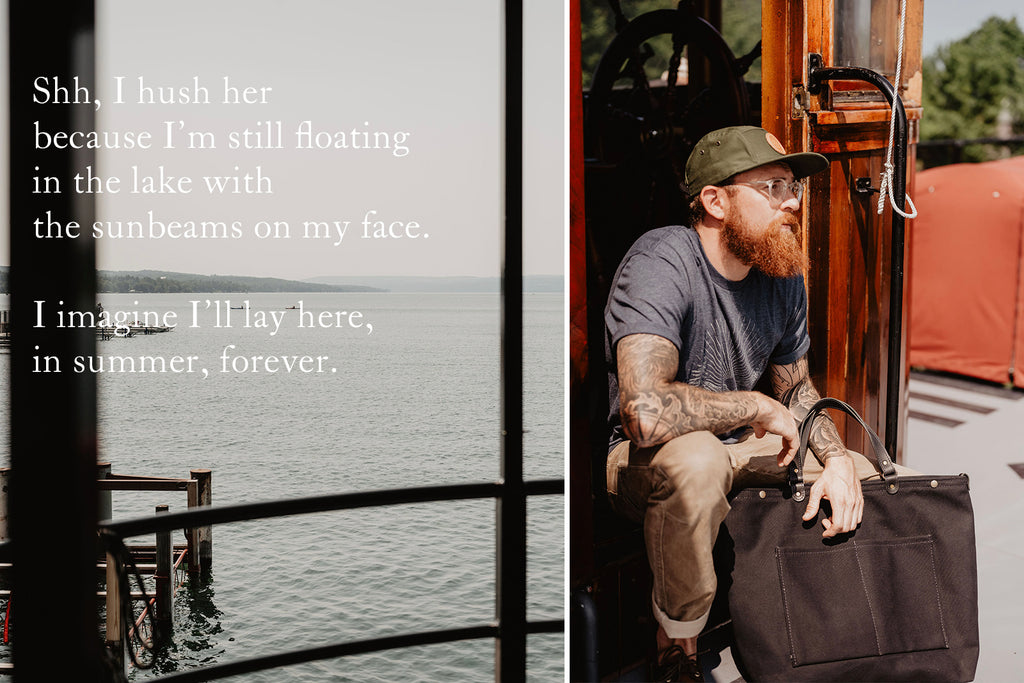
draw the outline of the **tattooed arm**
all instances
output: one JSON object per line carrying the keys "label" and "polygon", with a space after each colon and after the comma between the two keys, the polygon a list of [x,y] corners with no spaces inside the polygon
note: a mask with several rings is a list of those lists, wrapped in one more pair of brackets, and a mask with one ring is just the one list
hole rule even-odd
{"label": "tattooed arm", "polygon": [[726,432],[737,427],[750,425],[759,437],[769,432],[783,436],[783,449],[779,456],[780,465],[788,463],[795,455],[797,444],[796,424],[790,411],[777,401],[761,393],[752,391],[711,392],[675,380],[678,367],[678,349],[668,339],[652,334],[633,334],[623,338],[617,344],[617,363],[622,425],[627,437],[638,446],[648,447],[664,443],[680,435],[696,431]]}
{"label": "tattooed arm", "polygon": [[[803,519],[810,520],[816,516],[822,499],[829,500],[832,510],[832,517],[823,519],[824,538],[855,530],[862,520],[863,508],[863,495],[853,461],[842,442],[832,420],[825,414],[816,417],[809,436],[809,445],[825,469],[812,486]],[[798,420],[802,420],[819,397],[809,378],[807,359],[803,357],[794,363],[786,365],[772,365],[771,370],[771,380],[773,391]]]}
{"label": "tattooed arm", "polygon": [[[771,365],[771,383],[773,391],[783,405],[789,408],[798,422],[803,420],[811,408],[820,397],[810,380],[806,355],[790,365]],[[815,419],[808,443],[822,465],[830,458],[838,456],[846,456],[847,452],[833,422],[827,414],[822,413]]]}

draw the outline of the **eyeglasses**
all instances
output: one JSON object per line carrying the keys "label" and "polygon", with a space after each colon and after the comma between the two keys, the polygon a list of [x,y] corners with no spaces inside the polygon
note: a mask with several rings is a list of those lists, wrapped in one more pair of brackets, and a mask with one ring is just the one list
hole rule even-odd
{"label": "eyeglasses", "polygon": [[763,192],[767,189],[767,194],[774,203],[781,204],[788,199],[787,192],[792,194],[796,198],[799,203],[802,199],[803,189],[803,184],[800,180],[789,181],[779,178],[775,178],[767,180],[742,182],[734,182],[733,184],[750,186]]}

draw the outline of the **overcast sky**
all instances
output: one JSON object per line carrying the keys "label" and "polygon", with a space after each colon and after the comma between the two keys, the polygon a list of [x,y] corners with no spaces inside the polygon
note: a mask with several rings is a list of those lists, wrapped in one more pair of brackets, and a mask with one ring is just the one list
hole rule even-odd
{"label": "overcast sky", "polygon": [[[99,153],[95,173],[121,182],[98,196],[98,216],[105,234],[97,246],[101,269],[152,269],[302,278],[324,275],[499,275],[502,208],[502,2],[498,0],[289,0],[97,0],[97,125],[101,130],[153,134],[152,149]],[[526,68],[526,273],[560,273],[564,265],[564,9],[557,1],[528,0],[526,10],[528,57]],[[140,222],[146,236],[175,221],[236,223],[238,230],[228,238],[110,237],[110,228],[128,230],[129,221]],[[234,89],[253,88],[251,103],[224,104],[225,80]],[[209,192],[205,176],[240,183],[238,193]],[[307,221],[330,226],[332,236],[305,238]],[[175,104],[138,103],[140,97],[173,98]],[[274,225],[281,236],[261,238],[256,231]],[[195,142],[190,150],[188,133],[213,134]],[[161,192],[146,192],[147,177]],[[0,263],[7,263],[5,244]]]}
{"label": "overcast sky", "polygon": [[1016,18],[1018,25],[1024,28],[1021,20],[1024,15],[1021,0],[980,0],[972,2],[961,0],[924,0],[923,54],[927,56],[942,44],[949,43],[965,36],[980,26],[987,17],[996,16],[1007,18]]}

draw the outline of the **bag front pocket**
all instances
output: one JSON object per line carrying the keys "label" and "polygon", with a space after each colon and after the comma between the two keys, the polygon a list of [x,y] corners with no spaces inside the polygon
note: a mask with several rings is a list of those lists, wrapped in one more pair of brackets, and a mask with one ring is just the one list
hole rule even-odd
{"label": "bag front pocket", "polygon": [[859,542],[854,540],[819,550],[775,548],[792,660],[795,666],[881,655],[948,648],[937,581],[933,538],[928,536],[901,539]]}

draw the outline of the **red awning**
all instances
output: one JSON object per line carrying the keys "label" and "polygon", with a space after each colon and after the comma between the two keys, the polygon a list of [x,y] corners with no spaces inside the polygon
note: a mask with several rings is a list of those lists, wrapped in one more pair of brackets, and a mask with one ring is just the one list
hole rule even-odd
{"label": "red awning", "polygon": [[909,271],[910,323],[909,347],[910,365],[1024,387],[1024,288],[1021,283],[1024,260],[1024,156],[1005,160],[975,164],[958,164],[925,170],[916,174],[914,200],[920,214],[910,225],[911,250]]}

